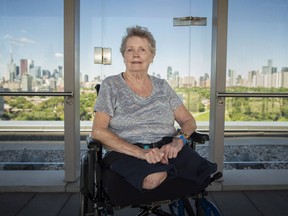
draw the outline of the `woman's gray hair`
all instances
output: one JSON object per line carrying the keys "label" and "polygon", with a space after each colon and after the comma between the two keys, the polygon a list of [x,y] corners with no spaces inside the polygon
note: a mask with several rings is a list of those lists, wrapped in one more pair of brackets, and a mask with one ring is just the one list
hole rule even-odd
{"label": "woman's gray hair", "polygon": [[150,45],[150,49],[153,55],[155,55],[156,51],[156,42],[151,32],[145,27],[142,27],[137,25],[134,27],[128,27],[126,30],[126,34],[122,39],[121,45],[120,47],[120,51],[123,57],[126,47],[126,43],[128,39],[129,38],[135,36],[142,38],[146,38]]}

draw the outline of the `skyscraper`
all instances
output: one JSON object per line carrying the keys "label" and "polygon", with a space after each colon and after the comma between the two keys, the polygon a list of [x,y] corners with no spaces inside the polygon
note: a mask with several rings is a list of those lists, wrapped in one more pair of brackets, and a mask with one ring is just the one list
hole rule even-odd
{"label": "skyscraper", "polygon": [[33,66],[33,61],[30,59],[21,59],[20,62],[20,73],[21,75],[26,74],[24,73],[30,74],[30,69],[33,68],[34,64]]}
{"label": "skyscraper", "polygon": [[168,66],[167,71],[167,81],[171,81],[172,79],[172,67],[170,66]]}
{"label": "skyscraper", "polygon": [[32,77],[27,73],[22,75],[21,84],[22,91],[32,91]]}

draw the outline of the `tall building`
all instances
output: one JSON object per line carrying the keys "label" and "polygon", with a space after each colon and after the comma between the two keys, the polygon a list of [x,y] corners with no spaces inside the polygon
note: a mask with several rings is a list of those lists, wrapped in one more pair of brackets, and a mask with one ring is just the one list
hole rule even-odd
{"label": "tall building", "polygon": [[205,73],[204,76],[200,76],[199,81],[199,86],[202,87],[206,87],[206,88],[210,87],[210,83],[209,74]]}
{"label": "tall building", "polygon": [[51,77],[51,72],[48,70],[42,70],[42,77],[43,75],[42,79],[44,77],[48,79],[49,78]]}
{"label": "tall building", "polygon": [[173,72],[172,71],[172,67],[170,66],[168,66],[167,71],[167,81],[171,81],[173,79],[172,76]]}
{"label": "tall building", "polygon": [[41,67],[40,66],[36,66],[30,69],[30,71],[29,75],[30,75],[35,78],[41,78],[42,77],[41,72]]}
{"label": "tall building", "polygon": [[273,66],[273,60],[272,59],[268,59],[268,67],[272,68]]}
{"label": "tall building", "polygon": [[201,87],[205,87],[206,85],[206,81],[204,76],[200,76],[199,81],[199,86]]}
{"label": "tall building", "polygon": [[14,62],[12,51],[11,50],[11,54],[10,52],[11,56],[10,63],[7,64],[7,70],[8,74],[7,79],[9,82],[13,82],[16,78],[16,70],[17,68],[15,63]]}
{"label": "tall building", "polygon": [[227,82],[228,86],[236,86],[236,72],[233,70],[229,69],[228,72],[228,84]]}
{"label": "tall building", "polygon": [[274,60],[269,59],[268,61],[268,65],[267,66],[263,66],[262,69],[262,74],[266,74],[265,75],[267,74],[271,74],[272,73],[273,61]]}
{"label": "tall building", "polygon": [[89,77],[86,73],[84,76],[84,82],[89,82]]}
{"label": "tall building", "polygon": [[281,71],[281,76],[280,74],[281,78],[281,87],[286,88],[288,88],[288,67],[283,67]]}
{"label": "tall building", "polygon": [[20,62],[20,73],[21,75],[26,74],[24,73],[30,74],[30,69],[34,67],[34,65],[33,60],[29,59],[21,59]]}
{"label": "tall building", "polygon": [[254,87],[255,86],[254,79],[255,81],[256,72],[257,71],[249,71],[248,74],[248,87]]}
{"label": "tall building", "polygon": [[16,78],[20,79],[20,67],[18,66],[16,66]]}
{"label": "tall building", "polygon": [[53,89],[51,90],[56,89],[57,89],[57,80],[55,78],[51,77],[51,79],[50,77],[48,81],[50,89],[50,90]]}
{"label": "tall building", "polygon": [[22,91],[32,91],[32,77],[27,73],[22,75],[21,83],[21,87]]}
{"label": "tall building", "polygon": [[12,61],[11,63],[7,64],[8,74],[8,81],[13,82],[16,78],[16,73],[17,67],[16,69],[16,64]]}
{"label": "tall building", "polygon": [[62,78],[63,78],[63,67],[62,66],[58,66],[59,77]]}

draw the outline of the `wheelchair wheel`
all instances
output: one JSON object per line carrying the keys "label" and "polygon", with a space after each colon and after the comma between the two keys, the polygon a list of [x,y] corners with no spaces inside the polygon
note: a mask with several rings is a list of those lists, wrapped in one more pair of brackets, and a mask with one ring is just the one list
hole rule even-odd
{"label": "wheelchair wheel", "polygon": [[196,216],[205,216],[209,216],[211,214],[208,214],[206,215],[205,208],[204,210],[203,206],[197,206],[196,209]]}
{"label": "wheelchair wheel", "polygon": [[218,208],[211,202],[205,198],[203,198],[199,200],[200,204],[199,202],[200,205],[198,205],[197,211],[196,215],[199,216],[221,216],[221,214]]}
{"label": "wheelchair wheel", "polygon": [[95,192],[94,175],[94,162],[92,154],[87,153],[89,154],[84,154],[81,159],[81,164],[80,185],[80,215],[82,216],[95,215],[94,212],[94,203],[93,201]]}

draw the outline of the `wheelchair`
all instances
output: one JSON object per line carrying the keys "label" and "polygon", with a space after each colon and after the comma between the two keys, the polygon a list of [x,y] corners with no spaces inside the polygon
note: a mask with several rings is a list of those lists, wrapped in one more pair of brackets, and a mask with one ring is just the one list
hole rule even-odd
{"label": "wheelchair", "polygon": [[[221,214],[215,205],[206,198],[207,194],[206,187],[214,181],[222,177],[222,173],[218,172],[204,182],[201,186],[194,184],[189,180],[177,178],[165,181],[155,189],[142,192],[139,191],[132,186],[118,174],[109,169],[103,169],[102,154],[102,144],[88,136],[86,137],[87,149],[81,157],[80,192],[80,216],[113,216],[115,211],[128,207],[140,209],[137,216],[146,216],[150,214],[160,216],[185,216],[185,212],[190,216],[220,216]],[[203,133],[194,132],[188,140],[188,144],[195,150],[196,144],[203,144],[209,140],[209,136]],[[95,86],[97,94],[100,88],[99,84]],[[168,210],[163,208],[164,205],[169,206]],[[190,203],[194,201],[194,208]]]}
{"label": "wheelchair", "polygon": [[[174,179],[163,183],[155,189],[141,192],[136,189],[127,182],[119,175],[109,169],[102,170],[102,145],[87,135],[87,151],[82,155],[81,160],[80,193],[80,216],[87,216],[91,215],[96,216],[110,216],[114,215],[114,211],[127,207],[138,208],[139,210],[138,216],[144,216],[152,214],[160,216],[184,216],[185,212],[190,216],[220,216],[220,213],[216,206],[206,198],[208,193],[204,189],[212,182],[222,177],[222,173],[219,172],[215,174],[202,186],[198,188],[192,184],[190,180],[180,179]],[[204,144],[210,137],[206,134],[194,132],[189,139],[189,145],[194,149],[197,143]],[[169,206],[168,210],[164,211],[162,207],[165,204]],[[190,200],[195,202],[195,208],[192,207]]]}

